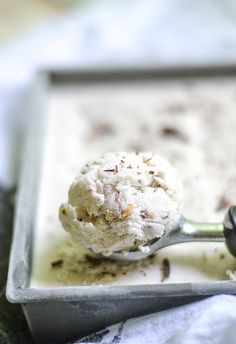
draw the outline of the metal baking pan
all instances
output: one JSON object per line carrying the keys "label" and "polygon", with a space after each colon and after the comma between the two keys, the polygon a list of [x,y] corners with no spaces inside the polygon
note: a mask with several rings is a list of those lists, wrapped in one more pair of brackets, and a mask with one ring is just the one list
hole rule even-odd
{"label": "metal baking pan", "polygon": [[12,244],[7,289],[7,297],[10,302],[22,304],[25,315],[36,342],[41,343],[62,343],[83,336],[117,322],[130,318],[184,304],[201,299],[209,295],[220,294],[236,294],[235,282],[227,281],[196,283],[189,283],[125,286],[84,286],[62,287],[42,289],[34,289],[29,287],[32,255],[32,237],[39,187],[38,179],[40,175],[40,157],[43,153],[43,133],[46,125],[44,110],[47,100],[48,90],[55,85],[67,83],[79,83],[84,84],[127,81],[135,81],[167,79],[172,80],[195,77],[210,78],[223,76],[236,77],[236,67],[218,67],[212,68],[181,69],[166,70],[161,69],[113,70],[79,70],[75,68],[60,70],[45,70],[38,73],[32,96],[31,116],[21,176],[15,216],[13,244]]}

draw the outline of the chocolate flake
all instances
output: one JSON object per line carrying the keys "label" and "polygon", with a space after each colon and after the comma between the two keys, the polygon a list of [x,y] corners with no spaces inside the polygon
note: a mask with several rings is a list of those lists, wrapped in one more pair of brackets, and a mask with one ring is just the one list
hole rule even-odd
{"label": "chocolate flake", "polygon": [[120,193],[118,190],[115,195],[115,202],[117,203],[119,201]]}
{"label": "chocolate flake", "polygon": [[140,270],[140,274],[141,272],[143,276],[146,276],[146,273],[142,270]]}
{"label": "chocolate flake", "polygon": [[63,266],[64,260],[62,259],[58,259],[58,260],[51,262],[51,267],[54,268],[61,268]]}
{"label": "chocolate flake", "polygon": [[105,172],[116,172],[116,168],[112,169],[107,169],[103,171]]}
{"label": "chocolate flake", "polygon": [[77,217],[77,220],[81,222],[84,220],[80,217]]}
{"label": "chocolate flake", "polygon": [[187,140],[186,138],[180,131],[173,127],[165,127],[163,128],[162,129],[162,135],[170,137],[171,136],[176,138],[181,139],[181,140],[186,142]]}
{"label": "chocolate flake", "polygon": [[155,254],[151,254],[148,258],[152,260],[153,259],[155,258]]}
{"label": "chocolate flake", "polygon": [[91,139],[94,138],[101,136],[112,135],[114,134],[114,128],[111,124],[107,123],[102,123],[96,123],[92,128],[92,130],[90,136]]}
{"label": "chocolate flake", "polygon": [[97,266],[102,264],[103,260],[102,258],[89,255],[90,254],[85,254],[84,256],[87,261],[94,266]]}
{"label": "chocolate flake", "polygon": [[223,195],[222,195],[219,200],[217,207],[216,206],[216,211],[220,211],[224,210],[230,206],[230,203],[228,199]]}
{"label": "chocolate flake", "polygon": [[153,171],[149,171],[149,174],[153,175],[155,172]]}
{"label": "chocolate flake", "polygon": [[169,278],[170,272],[170,263],[168,259],[166,258],[165,257],[162,261],[161,269],[162,279],[161,277],[161,282],[163,282],[167,279]]}
{"label": "chocolate flake", "polygon": [[140,212],[140,217],[144,219],[148,216],[147,215],[145,211],[143,210],[141,211]]}

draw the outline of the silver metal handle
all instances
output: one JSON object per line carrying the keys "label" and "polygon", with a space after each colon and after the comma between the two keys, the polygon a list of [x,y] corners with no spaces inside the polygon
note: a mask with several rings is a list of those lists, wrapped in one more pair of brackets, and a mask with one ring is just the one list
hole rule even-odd
{"label": "silver metal handle", "polygon": [[115,252],[110,258],[117,260],[126,261],[136,261],[145,258],[151,254],[164,247],[180,243],[187,242],[210,242],[208,241],[217,242],[225,242],[226,245],[231,254],[236,257],[236,206],[232,206],[227,212],[224,219],[223,223],[201,223],[188,220],[183,217],[177,225],[172,230],[168,232],[162,237],[158,240],[151,244],[150,244],[148,252],[142,252],[138,250],[131,252],[125,254],[121,252]]}
{"label": "silver metal handle", "polygon": [[191,241],[191,239],[194,241],[224,241],[224,227],[222,223],[201,223],[192,221],[185,219],[183,219],[180,223],[180,237],[181,235],[183,241]]}

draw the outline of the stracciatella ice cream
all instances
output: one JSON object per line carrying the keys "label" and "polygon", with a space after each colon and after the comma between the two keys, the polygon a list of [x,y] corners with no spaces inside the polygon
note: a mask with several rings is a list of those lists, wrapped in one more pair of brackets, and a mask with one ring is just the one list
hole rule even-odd
{"label": "stracciatella ice cream", "polygon": [[84,246],[91,249],[95,252],[109,256],[116,251],[128,251],[134,249],[139,249],[143,251],[148,251],[148,244],[154,239],[162,236],[173,228],[181,216],[181,201],[182,197],[181,184],[173,168],[166,160],[159,156],[151,153],[109,153],[96,160],[86,164],[69,189],[69,200],[60,207],[59,216],[65,230],[71,234],[73,238]]}

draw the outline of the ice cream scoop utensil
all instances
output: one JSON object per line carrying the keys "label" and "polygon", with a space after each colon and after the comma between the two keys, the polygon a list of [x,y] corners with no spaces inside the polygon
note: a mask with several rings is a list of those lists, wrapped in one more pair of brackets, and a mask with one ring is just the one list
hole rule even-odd
{"label": "ice cream scoop utensil", "polygon": [[224,218],[223,223],[203,223],[195,222],[185,219],[183,216],[180,221],[174,228],[159,239],[158,239],[153,243],[149,245],[149,250],[146,252],[136,249],[138,250],[127,252],[114,252],[109,258],[116,260],[123,261],[137,261],[146,258],[160,249],[168,246],[180,243],[189,242],[200,242],[204,241],[219,242],[224,242],[232,255],[236,256],[236,206],[232,206],[227,212]]}

